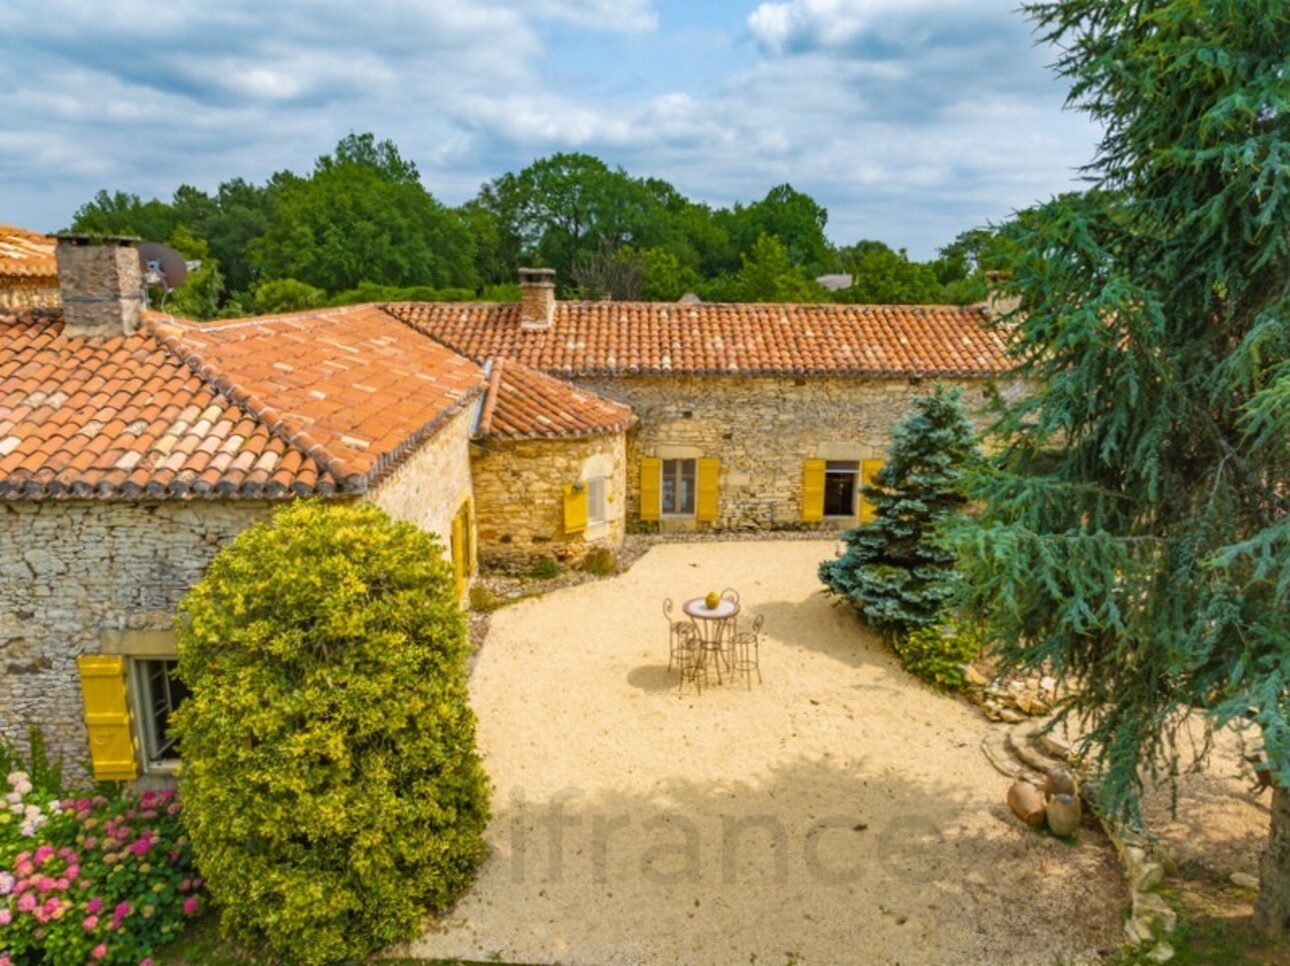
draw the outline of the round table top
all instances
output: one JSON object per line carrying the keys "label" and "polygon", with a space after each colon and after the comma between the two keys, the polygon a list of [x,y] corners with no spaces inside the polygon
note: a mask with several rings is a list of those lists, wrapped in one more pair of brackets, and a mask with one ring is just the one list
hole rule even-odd
{"label": "round table top", "polygon": [[687,615],[695,618],[708,620],[725,619],[735,616],[739,613],[740,607],[738,603],[723,598],[716,608],[710,609],[706,606],[705,598],[690,599],[683,604],[682,609]]}

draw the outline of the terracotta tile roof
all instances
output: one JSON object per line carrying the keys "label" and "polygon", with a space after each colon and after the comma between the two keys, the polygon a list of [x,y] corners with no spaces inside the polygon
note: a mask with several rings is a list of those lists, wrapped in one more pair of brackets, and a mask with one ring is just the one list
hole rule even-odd
{"label": "terracotta tile roof", "polygon": [[476,359],[507,358],[551,374],[574,376],[658,374],[832,374],[837,375],[980,376],[1000,374],[1012,368],[1005,355],[1003,333],[986,329],[982,306],[907,306],[590,302],[557,302],[549,330],[522,331],[517,304],[410,303],[386,306],[387,311],[430,334],[458,352]]}
{"label": "terracotta tile roof", "polygon": [[337,489],[337,481],[306,454],[282,439],[186,366],[146,331],[119,338],[63,340],[61,313],[32,311],[19,316],[0,316],[0,499],[84,498],[267,497],[332,493]]}
{"label": "terracotta tile roof", "polygon": [[520,363],[500,359],[493,362],[487,392],[477,431],[479,436],[507,439],[570,438],[605,434],[625,430],[636,421],[629,407],[548,376]]}
{"label": "terracotta tile roof", "polygon": [[480,366],[395,320],[376,306],[362,305],[289,315],[261,317],[214,325],[158,326],[165,343],[210,380],[225,388],[267,423],[319,456],[339,478],[361,476],[372,482],[398,462],[452,414],[485,390],[485,376]]}
{"label": "terracotta tile roof", "polygon": [[0,317],[0,498],[266,498],[363,492],[457,410],[485,389],[482,369],[369,306],[212,326],[163,322],[153,313],[135,335],[104,339],[62,339],[61,312],[42,311]]}
{"label": "terracotta tile roof", "polygon": [[12,276],[57,278],[57,273],[54,242],[43,235],[8,225],[0,225],[0,277]]}

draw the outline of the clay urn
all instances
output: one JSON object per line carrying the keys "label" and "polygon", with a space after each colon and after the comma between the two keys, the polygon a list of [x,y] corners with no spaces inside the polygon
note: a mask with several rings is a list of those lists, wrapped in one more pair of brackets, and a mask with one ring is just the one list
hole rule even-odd
{"label": "clay urn", "polygon": [[1048,800],[1046,807],[1046,816],[1048,825],[1053,834],[1062,837],[1071,837],[1078,831],[1081,820],[1081,808],[1079,799],[1071,794],[1053,794]]}

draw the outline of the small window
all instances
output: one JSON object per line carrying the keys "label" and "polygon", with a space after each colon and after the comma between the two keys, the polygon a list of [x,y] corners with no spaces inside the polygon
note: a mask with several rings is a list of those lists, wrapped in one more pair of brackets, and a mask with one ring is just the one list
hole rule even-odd
{"label": "small window", "polygon": [[860,469],[859,462],[837,461],[828,461],[826,467],[824,501],[824,512],[826,516],[856,516],[856,504],[857,482]]}
{"label": "small window", "polygon": [[179,757],[177,742],[170,729],[170,716],[189,695],[189,690],[176,676],[178,661],[161,659],[134,660],[136,702],[146,761],[151,764],[174,760]]}
{"label": "small window", "polygon": [[587,521],[589,525],[605,523],[607,518],[606,493],[606,481],[604,477],[591,479],[586,481],[587,495]]}
{"label": "small window", "polygon": [[677,460],[664,460],[662,466],[662,513],[667,514],[693,514],[695,509],[695,493],[696,459],[679,459]]}

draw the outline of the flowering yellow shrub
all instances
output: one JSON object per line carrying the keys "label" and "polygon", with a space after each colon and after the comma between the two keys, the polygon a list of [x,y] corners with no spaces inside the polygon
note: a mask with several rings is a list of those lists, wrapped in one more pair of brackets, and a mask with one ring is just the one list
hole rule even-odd
{"label": "flowering yellow shrub", "polygon": [[466,625],[454,598],[452,572],[436,539],[370,505],[343,506],[299,502],[279,512],[271,522],[244,532],[221,552],[181,605],[179,673],[193,695],[174,715],[184,761],[180,785],[196,857],[225,929],[243,942],[263,943],[289,962],[323,963],[356,957],[416,933],[426,910],[447,908],[467,886],[484,854],[482,831],[487,819],[487,780],[475,750],[475,719],[466,701]]}

